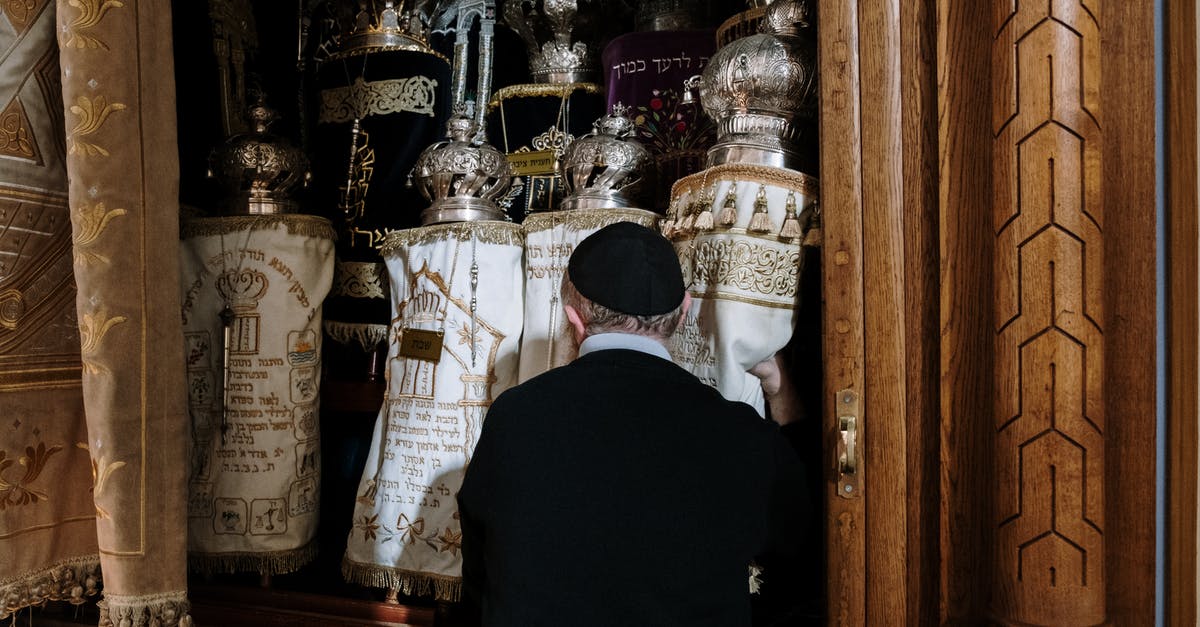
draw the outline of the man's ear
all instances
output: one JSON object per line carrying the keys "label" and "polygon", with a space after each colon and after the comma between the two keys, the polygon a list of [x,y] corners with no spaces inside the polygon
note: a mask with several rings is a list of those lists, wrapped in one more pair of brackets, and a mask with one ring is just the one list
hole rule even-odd
{"label": "man's ear", "polygon": [[586,329],[586,323],[582,320],[582,316],[577,309],[570,305],[563,305],[565,315],[570,326],[577,345],[581,344],[587,336]]}
{"label": "man's ear", "polygon": [[690,292],[685,291],[683,301],[681,305],[681,314],[675,330],[682,326],[687,316],[689,310],[693,302]]}

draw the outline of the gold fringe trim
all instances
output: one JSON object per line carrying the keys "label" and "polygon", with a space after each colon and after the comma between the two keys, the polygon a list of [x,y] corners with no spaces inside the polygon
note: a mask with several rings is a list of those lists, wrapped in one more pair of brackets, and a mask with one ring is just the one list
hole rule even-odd
{"label": "gold fringe trim", "polygon": [[192,627],[193,623],[186,591],[172,592],[134,596],[106,594],[98,604],[100,612],[99,627]]}
{"label": "gold fringe trim", "polygon": [[424,245],[456,239],[460,241],[468,241],[475,239],[482,243],[501,245],[524,246],[524,238],[521,225],[509,222],[485,220],[447,223],[394,231],[387,235],[380,249],[381,255],[385,257],[404,254],[407,248],[416,245]]}
{"label": "gold fringe trim", "polygon": [[570,230],[578,231],[601,228],[617,222],[631,222],[654,229],[659,218],[658,214],[646,210],[631,208],[612,208],[610,209],[582,209],[562,211],[539,212],[531,214],[523,221],[522,226],[526,233],[552,229],[560,225],[566,226]]}
{"label": "gold fringe trim", "polygon": [[372,564],[359,563],[344,557],[342,567],[342,573],[345,580],[350,583],[362,586],[396,590],[408,596],[425,596],[432,593],[436,600],[454,602],[461,600],[462,592],[461,577],[454,577],[418,572]]}
{"label": "gold fringe trim", "polygon": [[8,618],[12,614],[25,608],[35,606],[40,607],[51,601],[65,601],[74,605],[84,604],[88,598],[99,594],[102,581],[98,555],[90,555],[61,561],[41,570],[0,581],[0,619]]}
{"label": "gold fringe trim", "polygon": [[270,215],[238,216],[228,216],[190,219],[184,222],[181,227],[181,239],[188,239],[196,237],[228,235],[252,229],[257,230],[273,229],[281,225],[285,225],[289,234],[331,240],[336,240],[336,233],[330,221],[323,217],[305,214],[272,214]]}
{"label": "gold fringe trim", "polygon": [[729,234],[736,235],[751,239],[780,244],[795,245],[808,245],[807,234],[805,239],[789,238],[783,238],[771,229],[764,231],[751,231],[744,227],[733,227],[719,231],[680,233],[676,233],[674,238],[668,238],[675,244],[680,246],[687,244],[692,240],[708,235],[722,235]]}
{"label": "gold fringe trim", "polygon": [[331,54],[328,60],[332,61],[361,56],[391,52],[410,52],[428,55],[448,63],[450,59],[430,46],[419,44],[398,44],[369,46],[363,45]]}
{"label": "gold fringe trim", "polygon": [[604,88],[600,84],[584,82],[566,84],[542,83],[531,83],[511,85],[500,89],[493,93],[492,97],[488,104],[489,112],[501,104],[506,100],[512,98],[545,97],[552,96],[564,98],[577,91],[581,91],[591,94],[604,94]]}
{"label": "gold fringe trim", "polygon": [[349,344],[356,343],[365,351],[374,351],[378,345],[387,343],[389,325],[383,324],[352,323],[330,320],[323,320],[323,327],[327,336],[334,341],[341,344]]}
{"label": "gold fringe trim", "polygon": [[220,574],[231,574],[241,572],[255,572],[261,575],[278,575],[297,571],[315,559],[318,552],[317,542],[314,540],[297,549],[269,552],[245,552],[211,553],[190,552],[188,556],[188,567],[191,572],[205,575]]}
{"label": "gold fringe trim", "polygon": [[695,192],[703,187],[706,183],[716,180],[725,180],[748,181],[780,187],[802,194],[808,199],[817,200],[819,196],[819,182],[815,177],[794,170],[749,164],[728,163],[715,166],[681,178],[672,185],[670,198],[680,198],[685,191]]}

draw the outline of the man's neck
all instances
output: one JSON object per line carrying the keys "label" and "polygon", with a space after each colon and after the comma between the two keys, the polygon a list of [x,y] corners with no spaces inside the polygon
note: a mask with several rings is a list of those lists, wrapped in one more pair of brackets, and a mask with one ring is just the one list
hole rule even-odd
{"label": "man's neck", "polygon": [[670,361],[671,357],[666,345],[666,339],[652,336],[615,332],[608,332],[599,334],[587,336],[579,346],[579,356],[602,350],[617,349],[633,350],[653,355]]}

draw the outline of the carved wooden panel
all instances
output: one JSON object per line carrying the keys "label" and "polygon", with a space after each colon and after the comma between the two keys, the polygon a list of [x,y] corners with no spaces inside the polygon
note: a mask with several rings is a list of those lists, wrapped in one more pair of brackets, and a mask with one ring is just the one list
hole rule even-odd
{"label": "carved wooden panel", "polygon": [[1105,617],[1104,554],[1104,369],[1102,139],[1099,101],[1100,71],[1099,11],[1095,1],[1059,0],[1032,4],[998,0],[994,4],[993,81],[995,275],[994,279],[995,369],[995,519],[996,569],[992,605],[997,617],[1006,622],[1064,625],[1101,623]]}

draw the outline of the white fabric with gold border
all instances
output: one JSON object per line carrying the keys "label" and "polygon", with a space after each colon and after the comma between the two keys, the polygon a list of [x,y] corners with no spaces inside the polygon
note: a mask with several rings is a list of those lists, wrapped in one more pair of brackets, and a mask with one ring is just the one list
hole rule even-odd
{"label": "white fabric with gold border", "polygon": [[744,164],[722,164],[678,180],[673,187],[668,215],[662,222],[662,231],[675,245],[693,303],[680,328],[671,339],[670,348],[674,361],[722,393],[727,399],[747,402],[765,416],[764,400],[759,380],[746,371],[781,350],[790,340],[796,320],[803,245],[820,231],[811,228],[816,219],[817,179],[792,170]]}
{"label": "white fabric with gold border", "polygon": [[193,219],[182,228],[183,323],[189,408],[193,433],[189,482],[188,523],[190,568],[203,573],[249,571],[272,575],[294,571],[315,558],[320,479],[319,401],[322,303],[331,286],[334,266],[334,230],[327,219],[306,215],[286,214]]}
{"label": "white fabric with gold border", "polygon": [[642,209],[619,208],[615,209],[584,209],[533,213],[521,224],[525,234],[525,288],[524,329],[521,343],[519,381],[523,382],[552,368],[564,365],[574,358],[577,350],[563,317],[560,288],[569,257],[578,243],[601,228],[617,222],[632,222],[651,228],[656,227],[659,215]]}
{"label": "white fabric with gold border", "polygon": [[498,221],[470,221],[426,226],[390,233],[382,249],[390,277],[392,308],[386,376],[387,388],[360,483],[343,565],[343,576],[352,583],[395,590],[412,595],[432,592],[439,600],[457,600],[461,589],[461,531],[455,499],[468,461],[479,436],[487,407],[497,395],[516,383],[523,312],[523,236],[520,225]]}

